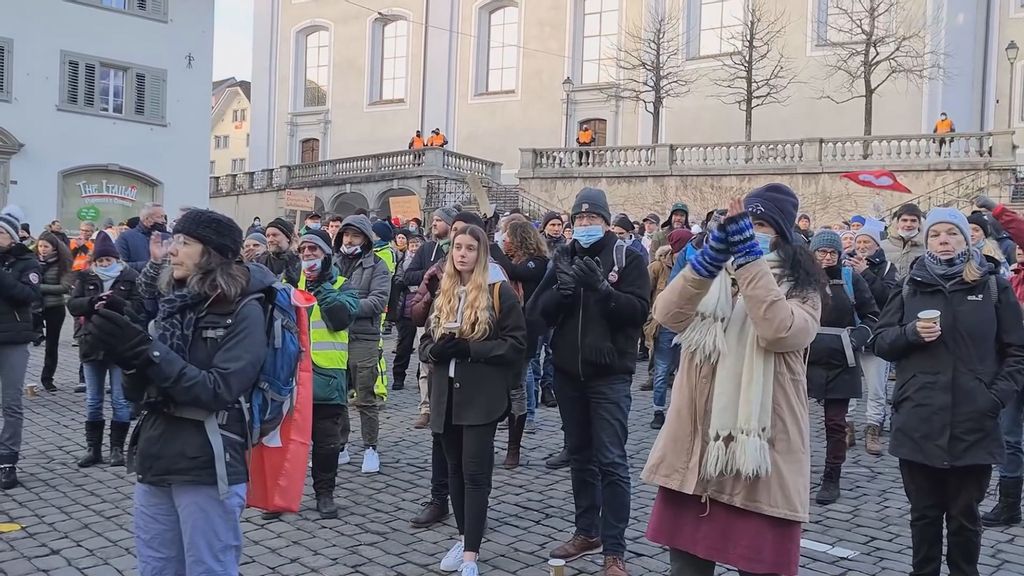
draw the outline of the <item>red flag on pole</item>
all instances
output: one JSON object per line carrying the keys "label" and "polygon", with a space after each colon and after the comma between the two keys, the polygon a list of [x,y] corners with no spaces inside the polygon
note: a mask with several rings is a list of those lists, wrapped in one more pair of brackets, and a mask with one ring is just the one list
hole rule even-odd
{"label": "red flag on pole", "polygon": [[894,173],[888,170],[874,170],[872,171],[858,171],[845,173],[841,174],[840,178],[845,178],[861,186],[872,188],[888,190],[901,193],[911,193],[911,190],[898,181]]}

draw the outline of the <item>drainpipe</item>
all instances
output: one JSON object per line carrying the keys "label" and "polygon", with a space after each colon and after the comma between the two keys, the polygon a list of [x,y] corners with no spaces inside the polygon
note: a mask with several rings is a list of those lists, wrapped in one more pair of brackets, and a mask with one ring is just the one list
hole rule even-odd
{"label": "drainpipe", "polygon": [[986,0],[985,13],[985,18],[982,68],[983,80],[981,87],[982,94],[980,100],[981,104],[980,108],[979,129],[984,132],[989,127],[986,127],[986,120],[989,106],[994,104],[994,102],[990,103],[987,97],[989,92],[989,84],[995,80],[990,74],[990,68],[992,67],[991,48],[991,44],[993,40],[992,19],[993,0]]}

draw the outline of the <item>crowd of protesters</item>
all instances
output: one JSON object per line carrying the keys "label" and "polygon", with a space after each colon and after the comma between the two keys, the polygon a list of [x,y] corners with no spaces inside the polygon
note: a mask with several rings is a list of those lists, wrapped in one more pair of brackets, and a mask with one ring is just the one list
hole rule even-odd
{"label": "crowd of protesters", "polygon": [[[570,469],[576,530],[548,556],[566,562],[601,553],[604,576],[626,576],[626,530],[631,518],[631,472],[626,447],[637,362],[648,364],[638,390],[652,392],[653,428],[660,431],[640,477],[658,489],[645,537],[669,549],[672,576],[712,576],[720,563],[744,574],[798,574],[802,524],[809,521],[811,401],[821,404],[826,449],[815,501],[826,506],[841,500],[846,453],[857,445],[856,401],[864,398],[863,449],[872,457],[883,453],[886,426],[910,505],[913,575],[938,575],[944,552],[951,574],[978,574],[982,528],[1020,524],[1024,479],[1024,261],[1024,217],[981,195],[969,216],[950,208],[898,207],[889,223],[862,216],[815,229],[795,190],[770,183],[707,212],[698,225],[682,200],[639,220],[613,211],[604,190],[583,188],[566,213],[549,212],[534,222],[518,212],[488,219],[457,206],[439,207],[426,220],[379,220],[361,211],[346,217],[309,214],[300,227],[287,218],[254,219],[246,230],[221,213],[190,207],[169,224],[164,207],[151,203],[129,222],[82,222],[74,239],[54,220],[35,238],[17,206],[0,211],[0,489],[15,488],[23,425],[23,398],[61,390],[56,373],[62,328],[70,314],[80,361],[78,390],[85,392],[85,450],[77,466],[135,466],[134,531],[140,574],[238,574],[248,470],[244,401],[256,384],[267,338],[259,298],[275,283],[307,291],[313,384],[311,472],[316,511],[325,519],[340,516],[334,497],[340,468],[358,456],[363,474],[381,473],[380,411],[390,392],[405,389],[415,357],[419,405],[411,427],[429,430],[431,440],[430,498],[410,523],[426,529],[454,514],[459,536],[438,564],[443,571],[479,575],[498,430],[509,434],[503,468],[516,469],[545,407],[558,408],[564,443],[545,465]],[[980,512],[994,465],[998,471],[998,502],[991,511]],[[28,375],[29,347],[46,345],[41,374]],[[350,403],[359,417],[361,455],[350,449]],[[394,353],[385,359],[383,339],[394,332]],[[263,519],[289,519],[269,509]]]}

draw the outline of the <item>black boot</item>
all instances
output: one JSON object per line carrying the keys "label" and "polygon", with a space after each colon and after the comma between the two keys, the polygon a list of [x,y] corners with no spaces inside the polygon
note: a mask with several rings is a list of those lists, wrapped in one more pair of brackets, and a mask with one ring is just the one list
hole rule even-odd
{"label": "black boot", "polygon": [[563,447],[560,453],[550,458],[545,462],[545,466],[550,469],[558,469],[568,467],[570,464],[570,459],[567,447]]}
{"label": "black boot", "polygon": [[516,468],[520,465],[521,445],[523,435],[525,428],[526,414],[518,416],[509,416],[509,437],[506,457],[502,467],[508,469],[512,469]]}
{"label": "black boot", "polygon": [[820,505],[827,505],[835,503],[839,498],[841,494],[840,481],[841,471],[841,467],[826,465],[822,478],[822,482],[816,497],[816,503]]}
{"label": "black boot", "polygon": [[334,519],[338,517],[338,509],[332,494],[320,494],[316,496],[316,508],[320,515],[321,519]]}
{"label": "black boot", "polygon": [[130,422],[124,422],[112,421],[110,425],[110,451],[109,466],[125,466],[124,447],[125,441],[127,437],[130,425]]}
{"label": "black boot", "polygon": [[316,507],[322,519],[337,518],[338,510],[333,498],[334,491],[336,486],[336,479],[338,468],[338,457],[339,451],[336,447],[334,450],[314,450],[312,457],[311,477],[316,498]]}
{"label": "black boot", "polygon": [[82,468],[89,467],[103,463],[102,454],[102,444],[105,422],[101,420],[99,421],[86,421],[85,425],[87,449],[86,453],[78,460],[77,465]]}
{"label": "black boot", "polygon": [[541,397],[541,403],[546,407],[552,408],[557,407],[557,400],[553,391],[551,388],[542,388]]}
{"label": "black boot", "polygon": [[1024,484],[1024,478],[1004,478],[1000,477],[999,482],[998,500],[991,511],[982,515],[982,525],[988,527],[996,527],[1016,525],[1022,522],[1021,504],[1022,488]]}
{"label": "black boot", "polygon": [[16,468],[16,464],[0,464],[0,489],[5,490],[12,489],[19,485]]}

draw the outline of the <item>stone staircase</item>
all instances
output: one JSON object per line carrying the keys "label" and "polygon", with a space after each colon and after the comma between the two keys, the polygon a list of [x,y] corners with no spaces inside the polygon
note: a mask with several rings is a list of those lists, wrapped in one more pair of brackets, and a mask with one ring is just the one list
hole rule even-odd
{"label": "stone staircase", "polygon": [[[545,212],[560,210],[527,193],[520,186],[499,184],[489,179],[482,180],[490,202],[499,215],[517,209],[533,221],[540,220]],[[460,205],[466,210],[479,212],[479,204],[471,192],[466,180],[443,178],[428,180],[423,210],[427,218],[436,209],[443,206]]]}
{"label": "stone staircase", "polygon": [[973,172],[927,192],[902,201],[889,207],[887,214],[892,215],[901,206],[911,203],[916,204],[925,212],[934,207],[952,207],[968,213],[973,207],[973,199],[980,194],[985,194],[997,202],[1004,204],[1017,211],[1024,211],[1024,165],[1003,169],[992,169]]}

